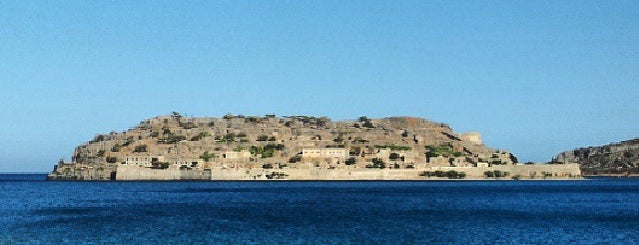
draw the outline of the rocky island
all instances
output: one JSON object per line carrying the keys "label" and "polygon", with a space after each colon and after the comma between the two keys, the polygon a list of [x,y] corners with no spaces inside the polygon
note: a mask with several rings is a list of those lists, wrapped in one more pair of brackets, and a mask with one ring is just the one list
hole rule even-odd
{"label": "rocky island", "polygon": [[483,144],[480,133],[455,133],[448,125],[414,117],[392,117],[377,119],[361,117],[355,120],[333,121],[326,117],[298,116],[277,117],[273,115],[257,116],[227,115],[221,118],[203,117],[187,117],[174,112],[170,115],[151,118],[124,132],[114,132],[98,135],[92,140],[77,147],[70,162],[60,161],[48,176],[48,180],[422,180],[455,179],[573,179],[581,177],[579,166],[575,164],[519,164],[517,158],[508,151],[489,148]]}
{"label": "rocky island", "polygon": [[578,163],[584,176],[639,176],[639,138],[600,146],[594,146],[578,148],[573,150],[563,152],[558,155],[551,161],[555,163],[566,163],[564,162]]}

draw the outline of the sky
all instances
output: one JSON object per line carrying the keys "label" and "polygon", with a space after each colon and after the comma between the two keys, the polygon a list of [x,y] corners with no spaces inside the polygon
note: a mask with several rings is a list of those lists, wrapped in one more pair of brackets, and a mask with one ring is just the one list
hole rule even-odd
{"label": "sky", "polygon": [[448,124],[457,132],[480,131],[487,146],[511,151],[522,161],[546,162],[559,152],[583,146],[600,145],[639,137],[639,1],[279,1],[8,1],[0,1],[0,138],[0,172],[48,172],[60,158],[69,159],[74,147],[92,139],[96,134],[125,130],[138,124],[141,120],[177,111],[184,115],[221,117],[226,114],[261,115],[265,114],[327,116],[335,120],[397,116],[414,116]]}

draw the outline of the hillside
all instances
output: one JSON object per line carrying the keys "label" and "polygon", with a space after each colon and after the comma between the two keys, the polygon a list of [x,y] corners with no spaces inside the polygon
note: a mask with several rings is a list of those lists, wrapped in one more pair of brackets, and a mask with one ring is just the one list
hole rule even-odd
{"label": "hillside", "polygon": [[589,175],[593,176],[600,175],[639,175],[639,139],[632,140],[624,141],[601,146],[595,146],[580,148],[558,154],[553,160],[553,162],[570,163],[579,163],[583,175]]}
{"label": "hillside", "polygon": [[478,165],[509,165],[517,162],[516,158],[508,152],[489,148],[483,145],[479,133],[456,134],[448,125],[412,117],[393,117],[377,119],[362,117],[352,121],[333,121],[325,117],[296,116],[280,117],[269,115],[263,117],[226,115],[222,118],[200,117],[187,117],[174,113],[167,116],[161,116],[142,121],[139,125],[124,132],[114,132],[98,135],[92,140],[77,147],[70,163],[60,162],[49,177],[53,179],[115,179],[117,166],[132,165],[153,169],[203,170],[231,168],[254,169],[312,168],[335,169],[345,168],[412,169],[418,167],[474,167]]}

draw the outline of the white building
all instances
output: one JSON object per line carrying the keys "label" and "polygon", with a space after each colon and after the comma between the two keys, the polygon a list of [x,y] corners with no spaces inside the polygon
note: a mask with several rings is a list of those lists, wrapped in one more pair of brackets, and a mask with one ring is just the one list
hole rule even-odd
{"label": "white building", "polygon": [[137,165],[147,167],[151,167],[153,162],[163,162],[164,160],[164,156],[127,156],[126,159],[125,164],[130,165]]}
{"label": "white building", "polygon": [[346,159],[348,156],[348,150],[344,148],[306,148],[302,150],[302,157],[305,158],[331,158]]}

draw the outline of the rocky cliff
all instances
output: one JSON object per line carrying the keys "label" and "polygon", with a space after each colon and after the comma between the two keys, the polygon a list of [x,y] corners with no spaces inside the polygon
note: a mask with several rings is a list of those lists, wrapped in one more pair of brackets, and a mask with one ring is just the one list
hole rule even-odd
{"label": "rocky cliff", "polygon": [[558,154],[553,160],[553,162],[568,163],[579,163],[583,176],[612,175],[639,175],[639,139],[635,139],[601,146],[595,146],[580,148]]}
{"label": "rocky cliff", "polygon": [[[211,170],[235,168],[248,170],[261,169],[411,169],[427,167],[468,167],[500,165],[511,165],[517,162],[516,158],[508,152],[487,147],[481,142],[481,135],[475,132],[463,134],[456,133],[448,125],[414,117],[394,117],[375,119],[363,117],[350,121],[333,121],[325,117],[298,116],[278,117],[271,115],[261,117],[227,115],[221,118],[199,117],[187,117],[175,113],[167,116],[161,116],[145,120],[127,131],[96,135],[94,139],[77,147],[70,162],[60,162],[49,175],[49,179],[107,180],[116,179],[118,166],[131,172],[131,166],[154,170],[165,170],[177,179],[208,179]],[[282,178],[286,176],[269,176],[273,178]]]}

